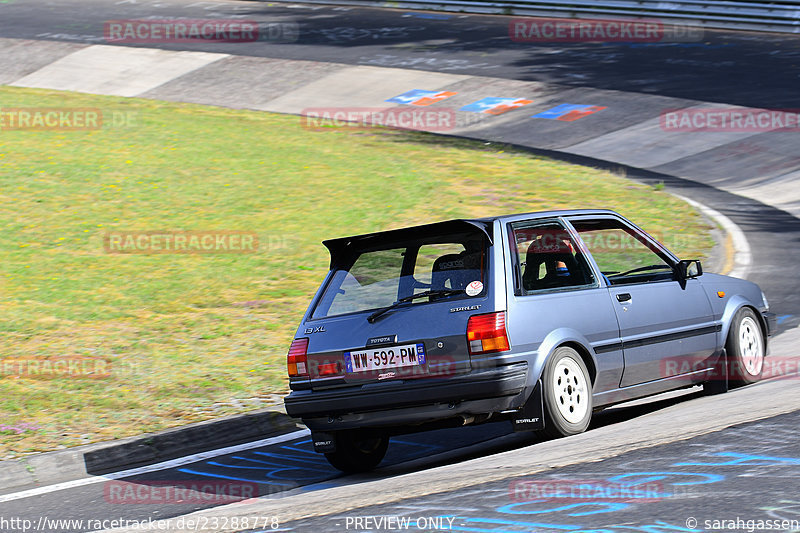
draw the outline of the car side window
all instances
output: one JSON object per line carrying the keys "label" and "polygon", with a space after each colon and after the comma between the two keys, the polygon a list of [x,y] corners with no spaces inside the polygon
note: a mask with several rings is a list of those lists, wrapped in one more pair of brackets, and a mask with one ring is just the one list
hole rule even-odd
{"label": "car side window", "polygon": [[516,275],[516,294],[523,295],[544,291],[581,288],[595,285],[595,280],[588,263],[566,228],[557,222],[533,223],[528,222],[510,224],[510,241],[515,252],[513,258]]}
{"label": "car side window", "polygon": [[595,220],[570,220],[607,281],[611,285],[646,283],[673,279],[673,267],[665,254],[636,231],[616,219],[597,219]]}

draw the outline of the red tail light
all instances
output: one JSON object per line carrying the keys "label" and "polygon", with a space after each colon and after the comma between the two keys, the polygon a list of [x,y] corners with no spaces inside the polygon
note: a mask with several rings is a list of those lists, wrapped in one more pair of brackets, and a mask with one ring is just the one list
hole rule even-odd
{"label": "red tail light", "polygon": [[341,365],[336,362],[332,362],[328,363],[323,363],[319,364],[318,369],[319,374],[322,378],[322,376],[336,375],[341,372]]}
{"label": "red tail light", "polygon": [[469,351],[471,355],[504,351],[509,350],[510,346],[506,329],[506,316],[505,311],[480,315],[474,315],[469,318],[467,329],[467,336]]}
{"label": "red tail light", "polygon": [[307,377],[308,375],[307,355],[308,343],[309,338],[301,338],[293,340],[287,356],[288,371],[289,377]]}

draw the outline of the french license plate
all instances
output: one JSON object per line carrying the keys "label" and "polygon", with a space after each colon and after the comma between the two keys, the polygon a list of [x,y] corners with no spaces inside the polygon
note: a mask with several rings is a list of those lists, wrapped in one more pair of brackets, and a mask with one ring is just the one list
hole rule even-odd
{"label": "french license plate", "polygon": [[425,351],[423,343],[405,345],[382,347],[343,353],[347,373],[359,372],[420,365],[425,364]]}

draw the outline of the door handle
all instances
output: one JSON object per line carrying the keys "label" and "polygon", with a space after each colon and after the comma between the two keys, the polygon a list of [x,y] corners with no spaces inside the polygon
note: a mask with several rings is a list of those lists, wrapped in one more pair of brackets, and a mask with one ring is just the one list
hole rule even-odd
{"label": "door handle", "polygon": [[627,293],[618,293],[620,294],[616,294],[616,298],[620,303],[629,302],[631,301],[631,294]]}

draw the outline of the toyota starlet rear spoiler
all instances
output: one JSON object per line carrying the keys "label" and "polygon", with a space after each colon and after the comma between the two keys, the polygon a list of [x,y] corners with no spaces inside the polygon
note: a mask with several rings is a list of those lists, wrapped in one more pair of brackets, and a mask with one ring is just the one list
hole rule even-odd
{"label": "toyota starlet rear spoiler", "polygon": [[331,258],[330,269],[334,269],[341,258],[348,257],[356,250],[360,252],[385,248],[387,243],[402,243],[416,240],[423,236],[456,234],[477,229],[486,237],[489,245],[493,245],[492,230],[492,219],[457,219],[448,221],[367,234],[326,240],[322,242],[329,250]]}

